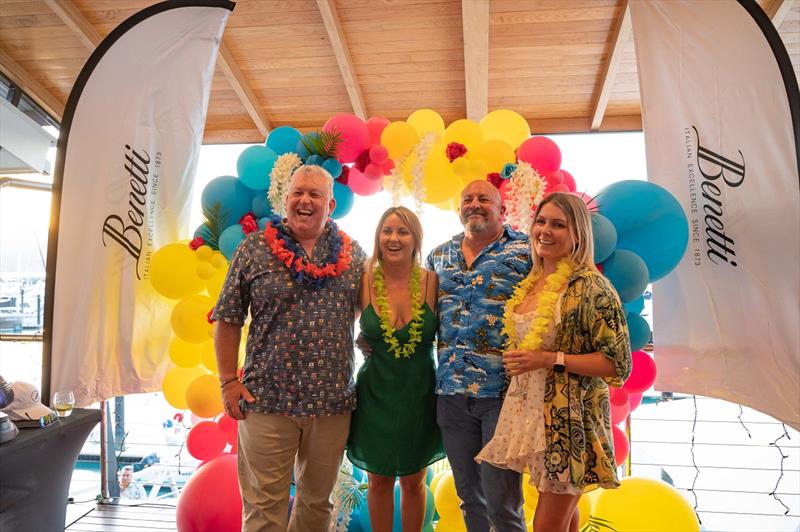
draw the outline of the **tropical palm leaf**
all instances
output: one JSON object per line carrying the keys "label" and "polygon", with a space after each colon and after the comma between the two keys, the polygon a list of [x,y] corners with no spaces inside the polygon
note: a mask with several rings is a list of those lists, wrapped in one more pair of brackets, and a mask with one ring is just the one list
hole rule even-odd
{"label": "tropical palm leaf", "polygon": [[213,249],[219,250],[219,238],[226,225],[229,214],[229,210],[223,210],[220,202],[215,202],[209,208],[203,207],[203,222],[202,226],[205,230],[202,235],[206,244]]}

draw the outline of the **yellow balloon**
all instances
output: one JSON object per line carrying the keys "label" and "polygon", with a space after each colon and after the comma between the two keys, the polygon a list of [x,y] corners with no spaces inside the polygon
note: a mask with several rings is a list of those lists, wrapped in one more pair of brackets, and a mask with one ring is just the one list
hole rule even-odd
{"label": "yellow balloon", "polygon": [[592,505],[590,497],[586,494],[583,494],[580,498],[578,503],[579,517],[579,530],[583,528],[588,522],[590,516],[592,512]]}
{"label": "yellow balloon", "polygon": [[484,140],[498,139],[508,144],[514,149],[531,136],[530,127],[526,119],[514,111],[506,110],[496,110],[484,116],[480,122],[480,126],[484,134]]}
{"label": "yellow balloon", "polygon": [[538,502],[539,492],[537,488],[530,483],[530,476],[526,472],[523,476],[523,497],[525,504],[531,508],[531,509],[535,509]]}
{"label": "yellow balloon", "polygon": [[189,343],[176,336],[171,339],[169,346],[169,355],[172,362],[178,366],[185,368],[191,368],[200,364],[200,345],[195,343]]}
{"label": "yellow balloon", "polygon": [[191,343],[201,343],[207,341],[211,335],[211,326],[208,322],[207,317],[209,311],[213,308],[214,302],[210,297],[201,295],[190,295],[177,303],[173,309],[171,316],[171,325],[176,335],[185,341]]}
{"label": "yellow balloon", "polygon": [[501,172],[506,163],[512,163],[516,162],[516,157],[513,149],[506,143],[500,140],[494,139],[485,141],[474,150],[470,157],[471,160],[475,160],[482,161],[485,166],[486,173],[497,172]]}
{"label": "yellow balloon", "polygon": [[431,480],[429,487],[432,493],[435,493],[436,487],[441,480],[445,474],[445,470],[435,474]]}
{"label": "yellow balloon", "polygon": [[470,175],[470,171],[471,167],[470,162],[465,157],[461,157],[454,160],[452,164],[452,170],[454,174],[461,178],[463,178]]}
{"label": "yellow balloon", "polygon": [[440,513],[440,518],[435,528],[436,532],[467,532],[466,526],[464,521],[463,516],[447,516],[443,517]]}
{"label": "yellow balloon", "polygon": [[223,254],[218,251],[213,251],[210,261],[213,267],[218,269],[227,268],[227,264],[228,264],[227,260]]}
{"label": "yellow balloon", "polygon": [[479,159],[473,159],[467,158],[470,166],[468,175],[470,175],[475,178],[485,178],[488,172],[486,163]]}
{"label": "yellow balloon", "polygon": [[206,374],[198,377],[190,383],[186,391],[186,402],[190,410],[199,417],[204,418],[212,418],[219,414],[223,411],[223,406],[218,377]]}
{"label": "yellow balloon", "polygon": [[208,262],[199,262],[197,265],[196,272],[197,276],[204,281],[206,281],[212,277],[217,270]]}
{"label": "yellow balloon", "polygon": [[202,365],[213,374],[218,374],[218,369],[215,349],[213,340],[209,340],[201,345],[200,352],[200,357]]}
{"label": "yellow balloon", "polygon": [[203,245],[194,250],[198,260],[205,262],[210,262],[214,250],[207,245]]}
{"label": "yellow balloon", "polygon": [[457,494],[453,477],[452,471],[446,471],[438,483],[434,495],[434,500],[436,509],[441,519],[446,519],[454,522],[463,521],[463,517],[460,508],[461,500]]}
{"label": "yellow balloon", "polygon": [[591,519],[604,519],[609,527],[620,531],[657,532],[668,530],[687,532],[699,532],[700,526],[692,507],[679,491],[663,481],[648,478],[630,477],[621,480],[620,489],[607,489],[602,491],[595,502]]}
{"label": "yellow balloon", "polygon": [[446,144],[453,142],[457,142],[462,144],[467,147],[468,151],[479,145],[483,140],[484,136],[480,126],[472,120],[465,119],[461,119],[455,121],[448,126],[444,133],[444,139]]}
{"label": "yellow balloon", "polygon": [[397,121],[389,124],[381,133],[381,144],[388,150],[390,158],[395,160],[406,155],[409,150],[419,141],[419,135],[413,126],[403,121]]}
{"label": "yellow balloon", "polygon": [[192,368],[185,368],[176,366],[169,369],[166,373],[162,383],[162,388],[165,399],[172,406],[180,410],[188,408],[186,400],[186,393],[189,386],[195,379],[203,375],[207,375],[207,371],[199,365]]}
{"label": "yellow balloon", "polygon": [[203,281],[197,274],[198,261],[195,252],[183,243],[172,243],[162,247],[153,254],[150,264],[150,280],[153,287],[160,294],[171,299],[180,299],[203,290]]}
{"label": "yellow balloon", "polygon": [[449,199],[460,189],[461,183],[461,179],[456,176],[450,163],[444,151],[445,147],[443,143],[436,143],[433,147],[423,167],[423,184],[425,188],[425,202],[435,204]]}
{"label": "yellow balloon", "polygon": [[439,136],[444,132],[444,122],[441,116],[435,111],[428,109],[421,109],[412,113],[408,118],[406,122],[412,126],[420,136],[425,134],[431,132]]}
{"label": "yellow balloon", "polygon": [[206,282],[206,287],[209,295],[214,301],[218,300],[220,294],[227,274],[227,268],[221,268],[215,270],[213,274]]}

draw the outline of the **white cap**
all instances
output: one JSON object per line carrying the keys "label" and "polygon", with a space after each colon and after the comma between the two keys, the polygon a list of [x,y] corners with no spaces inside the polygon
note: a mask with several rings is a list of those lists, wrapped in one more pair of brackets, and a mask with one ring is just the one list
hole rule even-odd
{"label": "white cap", "polygon": [[11,384],[14,395],[14,400],[3,409],[9,416],[12,421],[25,420],[37,420],[42,417],[52,414],[52,410],[45,406],[40,401],[40,394],[37,388],[33,385],[26,382],[18,381]]}

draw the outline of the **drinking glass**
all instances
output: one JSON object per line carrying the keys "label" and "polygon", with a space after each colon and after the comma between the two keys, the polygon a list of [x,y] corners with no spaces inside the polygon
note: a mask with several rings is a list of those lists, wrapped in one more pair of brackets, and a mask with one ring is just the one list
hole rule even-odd
{"label": "drinking glass", "polygon": [[71,415],[75,402],[75,398],[72,391],[60,391],[55,393],[53,403],[53,405],[59,417],[67,417]]}

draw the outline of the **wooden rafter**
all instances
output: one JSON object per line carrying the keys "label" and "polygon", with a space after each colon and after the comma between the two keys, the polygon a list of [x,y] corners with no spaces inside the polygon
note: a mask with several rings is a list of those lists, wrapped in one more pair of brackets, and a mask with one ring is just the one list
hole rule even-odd
{"label": "wooden rafter", "polygon": [[261,135],[265,137],[271,128],[270,123],[263,111],[254,93],[224,40],[222,41],[219,48],[218,63],[225,75],[227,80],[237,95]]}
{"label": "wooden rafter", "polygon": [[71,0],[44,0],[47,6],[58,16],[61,21],[71,29],[87,48],[94,50],[103,39],[100,35],[74,4]]}
{"label": "wooden rafter", "polygon": [[63,103],[51,93],[8,55],[5,51],[0,49],[0,68],[9,79],[26,93],[40,106],[49,114],[58,121],[61,121],[65,107]]}
{"label": "wooden rafter", "polygon": [[488,111],[488,81],[489,77],[488,66],[489,44],[489,0],[462,0],[462,26],[464,49],[465,89],[467,118],[478,122]]}
{"label": "wooden rafter", "polygon": [[367,119],[367,111],[352,61],[348,45],[343,32],[333,0],[317,0],[317,4],[330,41],[355,115],[363,119]]}
{"label": "wooden rafter", "polygon": [[614,33],[613,42],[613,47],[607,56],[603,71],[603,79],[600,90],[595,100],[593,115],[590,129],[593,131],[599,131],[610,96],[619,66],[622,58],[624,46],[630,35],[632,30],[630,12],[628,1],[626,0],[622,16],[618,19],[618,23]]}
{"label": "wooden rafter", "polygon": [[796,0],[774,0],[774,1],[767,13],[776,28],[779,28],[787,15],[792,8]]}

